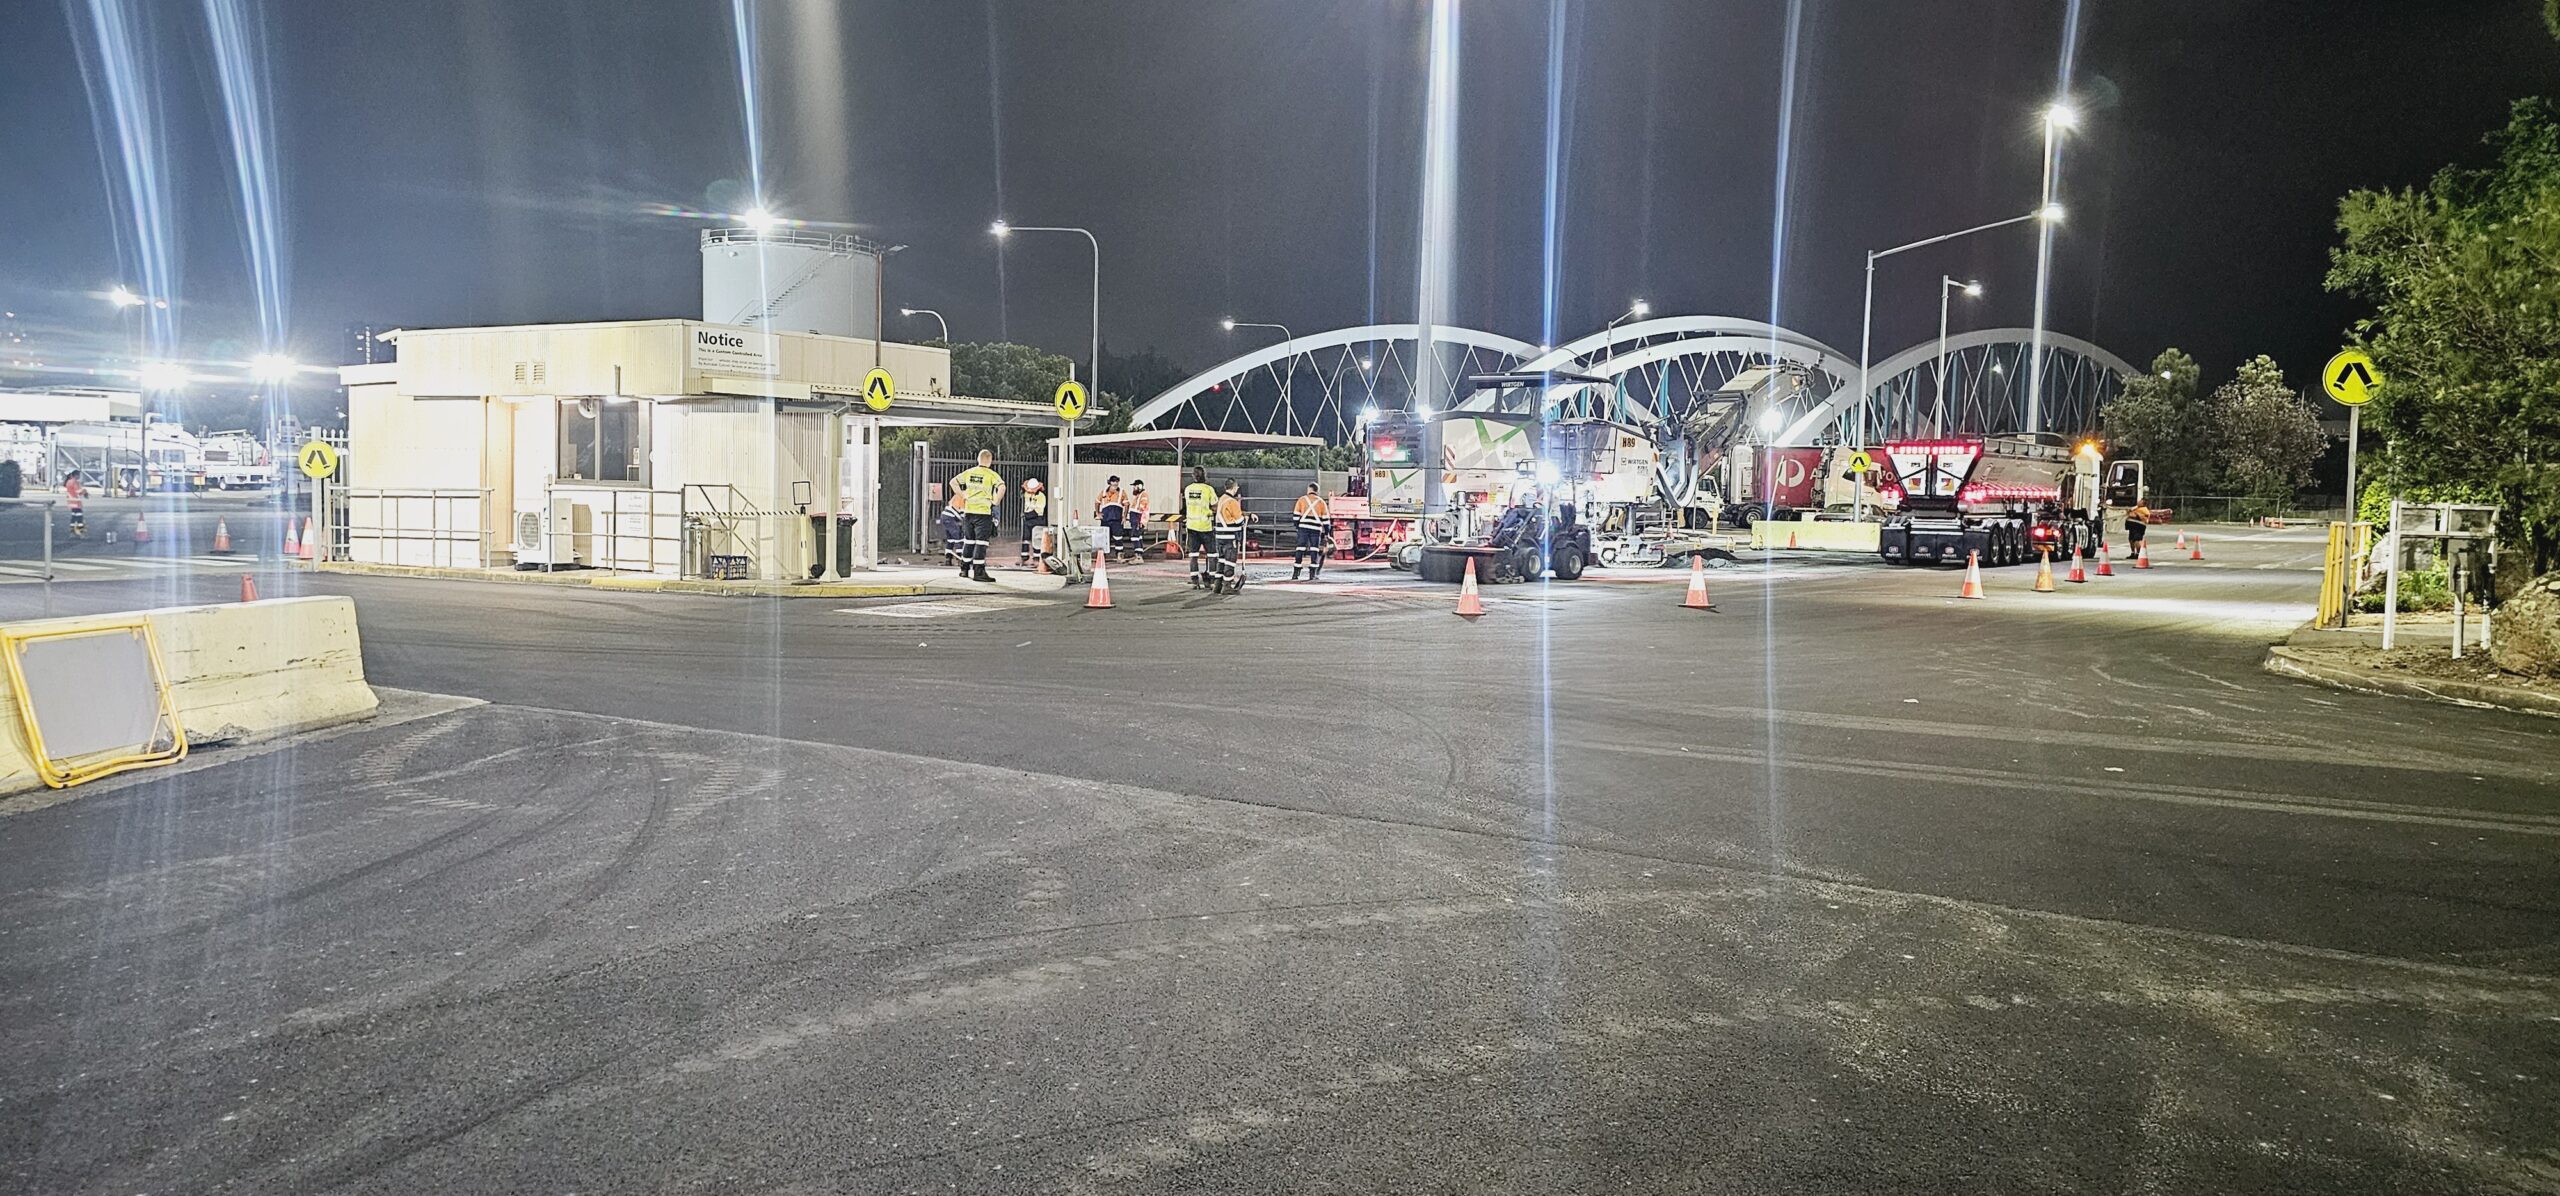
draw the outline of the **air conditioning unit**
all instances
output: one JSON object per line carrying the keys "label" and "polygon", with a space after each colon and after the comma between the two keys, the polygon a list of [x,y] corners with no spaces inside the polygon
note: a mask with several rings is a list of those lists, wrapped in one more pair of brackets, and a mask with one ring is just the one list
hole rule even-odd
{"label": "air conditioning unit", "polygon": [[548,509],[519,507],[514,513],[511,549],[518,569],[549,569],[585,567],[591,563],[593,523],[592,508],[564,497],[551,500]]}

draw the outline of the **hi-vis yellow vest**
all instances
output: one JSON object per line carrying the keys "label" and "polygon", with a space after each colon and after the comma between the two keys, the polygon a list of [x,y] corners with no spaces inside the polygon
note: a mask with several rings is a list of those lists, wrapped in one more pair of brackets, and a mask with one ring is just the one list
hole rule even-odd
{"label": "hi-vis yellow vest", "polygon": [[1024,511],[1026,515],[1045,517],[1047,502],[1046,490],[1026,492],[1023,496]]}
{"label": "hi-vis yellow vest", "polygon": [[1185,512],[1185,526],[1192,531],[1207,531],[1212,530],[1216,493],[1207,483],[1192,483],[1186,487],[1183,493]]}
{"label": "hi-vis yellow vest", "polygon": [[952,483],[956,492],[962,496],[964,513],[974,515],[993,514],[995,504],[1004,484],[1000,473],[985,467],[974,467],[957,476]]}

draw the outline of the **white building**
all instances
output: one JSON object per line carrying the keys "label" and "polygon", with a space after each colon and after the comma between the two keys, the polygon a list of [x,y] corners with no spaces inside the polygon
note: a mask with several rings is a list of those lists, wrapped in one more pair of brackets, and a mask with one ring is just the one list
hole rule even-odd
{"label": "white building", "polygon": [[[584,566],[677,575],[744,566],[746,576],[778,581],[871,566],[877,559],[881,431],[900,424],[1058,424],[1047,406],[949,395],[950,356],[943,348],[677,319],[624,322],[410,330],[396,332],[397,361],[343,367],[349,440],[339,494],[346,552],[357,562],[451,566]],[[855,518],[849,559],[821,559],[816,515],[831,509]],[[884,411],[865,399],[865,380],[875,367],[888,371],[895,390]]]}

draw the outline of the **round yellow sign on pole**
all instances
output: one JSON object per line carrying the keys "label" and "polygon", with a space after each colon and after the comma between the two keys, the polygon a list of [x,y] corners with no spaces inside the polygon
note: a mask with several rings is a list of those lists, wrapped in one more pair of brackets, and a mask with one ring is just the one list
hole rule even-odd
{"label": "round yellow sign on pole", "polygon": [[875,367],[866,375],[863,387],[863,399],[867,408],[875,413],[888,411],[894,401],[895,391],[892,375],[885,368]]}
{"label": "round yellow sign on pole", "polygon": [[1088,394],[1084,386],[1072,378],[1061,383],[1054,395],[1054,405],[1062,419],[1072,421],[1081,417],[1088,408]]}
{"label": "round yellow sign on pole", "polygon": [[334,447],[324,441],[314,440],[303,444],[297,452],[297,461],[300,469],[306,476],[316,480],[329,478],[336,473],[340,464],[340,455]]}
{"label": "round yellow sign on pole", "polygon": [[2373,359],[2362,350],[2348,349],[2337,354],[2323,367],[2322,380],[2324,390],[2333,400],[2351,407],[2360,406],[2369,401],[2381,381],[2379,371]]}
{"label": "round yellow sign on pole", "polygon": [[1870,455],[1864,449],[1852,453],[1847,462],[1847,471],[1853,474],[1862,474],[1870,471],[1875,467]]}

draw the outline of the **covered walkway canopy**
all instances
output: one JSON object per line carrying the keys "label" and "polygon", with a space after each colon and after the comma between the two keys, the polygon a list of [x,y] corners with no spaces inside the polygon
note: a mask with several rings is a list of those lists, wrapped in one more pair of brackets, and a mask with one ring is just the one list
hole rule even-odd
{"label": "covered walkway canopy", "polygon": [[[1092,448],[1117,448],[1132,451],[1174,451],[1178,470],[1187,454],[1293,449],[1311,449],[1320,463],[1322,450],[1329,445],[1323,437],[1184,428],[1083,435],[1075,438],[1079,451]],[[1059,439],[1051,438],[1053,460]]]}

